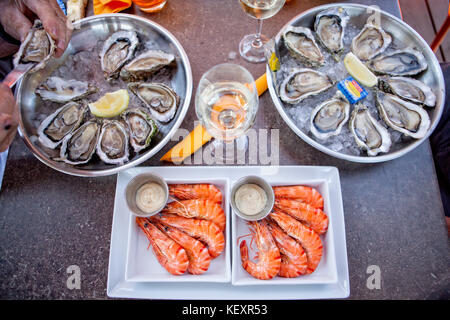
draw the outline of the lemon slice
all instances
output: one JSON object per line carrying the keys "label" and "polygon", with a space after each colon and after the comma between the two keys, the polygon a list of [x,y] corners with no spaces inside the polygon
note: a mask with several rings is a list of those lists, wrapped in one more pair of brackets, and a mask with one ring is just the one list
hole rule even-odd
{"label": "lemon slice", "polygon": [[107,118],[117,116],[127,108],[129,103],[129,95],[127,89],[122,89],[114,92],[107,93],[97,101],[89,104],[90,111],[96,116],[101,117]]}
{"label": "lemon slice", "polygon": [[350,52],[345,56],[344,60],[344,64],[349,74],[359,82],[363,85],[368,87],[372,87],[376,85],[378,81],[377,77],[359,60],[360,59]]}

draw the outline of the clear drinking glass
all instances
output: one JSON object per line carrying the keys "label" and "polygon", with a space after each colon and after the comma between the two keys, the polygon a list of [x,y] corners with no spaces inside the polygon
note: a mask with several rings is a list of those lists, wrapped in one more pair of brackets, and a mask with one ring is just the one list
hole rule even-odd
{"label": "clear drinking glass", "polygon": [[[258,108],[258,96],[254,80],[251,74],[243,67],[235,64],[227,63],[214,66],[201,77],[196,93],[195,104],[197,116],[202,122],[209,134],[215,138],[214,143],[215,150],[230,150],[229,146],[233,143],[233,149],[243,155],[248,147],[246,132],[250,129],[254,122]],[[226,161],[234,159],[234,151],[232,155],[222,152],[221,158]],[[216,159],[220,157],[216,154]]]}
{"label": "clear drinking glass", "polygon": [[258,20],[258,26],[257,33],[247,35],[240,41],[239,48],[240,55],[249,62],[257,63],[265,61],[264,50],[264,45],[268,42],[269,38],[261,34],[263,20],[271,17],[274,15],[283,7],[285,0],[239,0],[245,12],[250,16]]}

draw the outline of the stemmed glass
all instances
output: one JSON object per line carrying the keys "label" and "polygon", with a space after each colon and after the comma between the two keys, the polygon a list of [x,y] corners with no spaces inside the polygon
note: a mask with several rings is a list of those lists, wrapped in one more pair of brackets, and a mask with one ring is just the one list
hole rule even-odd
{"label": "stemmed glass", "polygon": [[269,38],[261,34],[263,20],[271,17],[274,15],[283,7],[285,0],[239,0],[245,12],[250,16],[258,20],[258,26],[257,33],[247,35],[240,41],[239,48],[240,55],[249,62],[257,63],[265,61],[264,46],[269,40]]}
{"label": "stemmed glass", "polygon": [[[226,147],[233,144],[233,149],[239,153],[244,154],[248,147],[247,136],[244,134],[250,129],[254,122],[258,108],[258,96],[253,77],[245,68],[236,64],[226,63],[214,66],[201,77],[196,93],[195,104],[197,116],[202,122],[209,134],[215,138],[214,143],[215,150],[230,150]],[[222,155],[215,154],[215,158],[227,161],[234,160],[234,151],[231,157],[228,153],[222,152]]]}

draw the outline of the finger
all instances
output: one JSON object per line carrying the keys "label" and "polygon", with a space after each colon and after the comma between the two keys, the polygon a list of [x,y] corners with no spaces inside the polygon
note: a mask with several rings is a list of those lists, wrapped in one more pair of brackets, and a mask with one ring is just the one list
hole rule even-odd
{"label": "finger", "polygon": [[0,114],[14,115],[14,114],[16,107],[15,108],[16,103],[12,91],[6,84],[2,83],[0,83]]}
{"label": "finger", "polygon": [[8,133],[4,138],[2,141],[0,136],[0,152],[2,152],[6,151],[11,144],[14,139],[17,132],[17,126],[15,127],[10,129]]}
{"label": "finger", "polygon": [[32,24],[26,16],[15,6],[9,2],[2,10],[4,14],[1,15],[1,23],[5,31],[13,37],[21,41],[23,41],[31,28]]}

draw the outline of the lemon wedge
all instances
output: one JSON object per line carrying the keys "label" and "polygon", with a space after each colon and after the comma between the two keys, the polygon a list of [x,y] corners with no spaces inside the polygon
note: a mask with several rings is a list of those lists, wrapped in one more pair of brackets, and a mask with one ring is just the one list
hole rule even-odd
{"label": "lemon wedge", "polygon": [[96,116],[101,117],[107,118],[117,116],[127,108],[129,103],[129,95],[127,89],[121,89],[114,92],[107,93],[97,101],[89,104],[90,111]]}
{"label": "lemon wedge", "polygon": [[363,85],[368,87],[372,87],[376,85],[378,81],[377,77],[361,62],[362,61],[351,52],[345,56],[344,60],[344,64],[349,74],[359,82]]}

